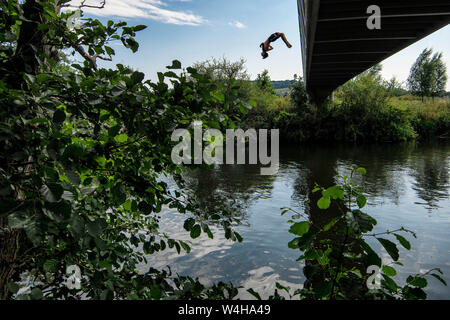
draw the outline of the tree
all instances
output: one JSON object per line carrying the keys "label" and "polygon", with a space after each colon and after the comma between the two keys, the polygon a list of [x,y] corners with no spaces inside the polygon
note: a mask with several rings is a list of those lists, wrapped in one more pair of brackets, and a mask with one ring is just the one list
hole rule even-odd
{"label": "tree", "polygon": [[409,77],[407,81],[409,90],[414,94],[421,96],[423,101],[425,96],[435,96],[440,95],[444,92],[447,80],[445,63],[442,60],[442,53],[437,53],[432,56],[433,50],[426,48],[419,56],[415,63],[412,66]]}
{"label": "tree", "polygon": [[388,81],[384,81],[384,84],[392,96],[400,96],[406,94],[407,92],[403,87],[403,82],[399,81],[395,76]]}
{"label": "tree", "polygon": [[210,78],[216,81],[229,84],[234,81],[238,80],[239,81],[249,80],[249,76],[245,66],[246,61],[243,57],[237,61],[231,61],[224,57],[220,59],[212,58],[209,60],[194,63],[193,67],[198,70],[199,73],[206,75]]}
{"label": "tree", "polygon": [[341,102],[342,107],[351,109],[353,113],[355,119],[357,114],[366,117],[381,111],[387,106],[387,102],[390,92],[384,82],[379,72],[381,70],[377,68],[375,73],[370,69],[344,84],[337,90],[336,95]]}
{"label": "tree", "polygon": [[305,107],[308,101],[308,98],[305,84],[302,78],[300,77],[294,77],[294,79],[291,84],[291,88],[290,95],[292,101],[295,107],[301,109]]}
{"label": "tree", "polygon": [[376,64],[365,72],[375,77],[381,77],[382,65],[380,64]]}
{"label": "tree", "polygon": [[414,94],[420,95],[423,98],[430,95],[432,86],[433,78],[433,65],[431,59],[432,49],[426,48],[419,56],[416,61],[413,65],[411,69],[409,77],[407,81],[409,90]]}
{"label": "tree", "polygon": [[268,73],[268,70],[264,70],[262,73],[257,75],[256,81],[256,85],[263,91],[273,94],[275,94],[275,91],[272,84],[270,77]]}
{"label": "tree", "polygon": [[446,71],[446,66],[442,59],[443,55],[442,53],[437,53],[433,56],[432,61],[433,65],[434,63],[435,69],[435,78],[434,85],[432,89],[432,95],[433,97],[437,96],[441,96],[446,93],[447,75]]}
{"label": "tree", "polygon": [[[246,60],[242,58],[237,61],[230,61],[224,57],[220,59],[212,58],[211,59],[194,63],[192,67],[200,73],[208,78],[212,79],[213,83],[219,86],[217,92],[225,97],[225,103],[228,107],[228,110],[219,110],[225,112],[230,117],[239,113],[240,112],[245,112],[252,107],[249,103],[251,99],[251,88],[250,77],[245,66]],[[244,101],[247,109],[247,110],[240,107],[241,103],[237,101]],[[240,100],[236,100],[237,97]]]}
{"label": "tree", "polygon": [[[217,208],[204,208],[194,199],[169,190],[168,185],[159,178],[163,175],[179,176],[185,168],[174,165],[169,156],[175,143],[171,141],[172,129],[200,119],[205,125],[226,124],[228,119],[211,108],[224,102],[224,97],[214,95],[217,86],[193,68],[187,68],[187,74],[181,73],[181,62],[174,61],[167,71],[158,73],[158,83],[145,80],[145,75],[119,64],[113,69],[99,68],[97,59],[111,60],[114,55],[110,42],[118,41],[135,53],[140,47],[134,36],[146,26],[129,26],[124,22],[107,21],[106,25],[95,19],[85,19],[81,28],[69,28],[67,21],[74,12],[60,10],[68,1],[0,1],[0,131],[0,299],[8,299],[18,292],[21,274],[30,276],[29,291],[18,295],[19,299],[66,298],[120,299],[129,298],[158,299],[169,296],[189,298],[234,296],[236,292],[232,287],[221,284],[208,290],[194,279],[172,277],[169,272],[151,269],[138,274],[136,265],[146,261],[145,255],[164,250],[190,251],[190,246],[159,231],[158,214],[165,205],[189,215],[184,227],[194,239],[203,232],[213,237],[208,225],[212,221],[225,229],[227,239],[242,239],[231,229],[236,220],[228,210]],[[59,52],[71,50],[82,58],[82,63],[60,68]],[[66,285],[68,266],[78,267],[82,276],[80,288]],[[170,88],[165,82],[166,78],[173,84]]]}

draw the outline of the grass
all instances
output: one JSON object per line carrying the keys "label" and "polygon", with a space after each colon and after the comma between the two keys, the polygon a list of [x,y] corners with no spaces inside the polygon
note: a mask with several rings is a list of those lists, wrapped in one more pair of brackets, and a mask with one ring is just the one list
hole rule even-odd
{"label": "grass", "polygon": [[425,98],[423,102],[420,97],[409,95],[388,98],[382,103],[376,103],[369,94],[359,102],[345,105],[338,95],[327,107],[317,108],[312,105],[295,108],[289,96],[281,97],[260,95],[257,100],[259,107],[249,113],[242,124],[247,128],[279,128],[284,138],[294,142],[302,142],[322,140],[329,141],[343,141],[380,142],[387,141],[392,142],[419,139],[450,138],[450,98]]}
{"label": "grass", "polygon": [[390,98],[389,101],[391,104],[393,106],[408,113],[422,116],[428,120],[435,120],[439,118],[450,114],[450,97],[440,98],[434,98],[425,97],[423,102],[420,97],[409,95],[404,96]]}

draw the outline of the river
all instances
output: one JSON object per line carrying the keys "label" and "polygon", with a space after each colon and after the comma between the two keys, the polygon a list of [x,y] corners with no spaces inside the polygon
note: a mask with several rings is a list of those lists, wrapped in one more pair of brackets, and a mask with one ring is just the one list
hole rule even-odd
{"label": "river", "polygon": [[[374,231],[394,230],[402,226],[417,233],[418,239],[407,236],[412,245],[412,250],[400,249],[400,260],[405,267],[396,267],[398,272],[396,279],[402,285],[408,275],[439,268],[445,273],[443,277],[450,285],[450,141],[442,141],[434,144],[414,142],[410,143],[356,146],[345,145],[284,147],[280,148],[280,168],[278,174],[271,176],[261,176],[258,165],[245,165],[223,166],[208,170],[193,170],[189,173],[188,188],[209,205],[230,201],[242,223],[237,229],[244,239],[242,243],[232,242],[225,239],[223,231],[213,225],[214,239],[210,239],[204,234],[193,241],[182,227],[186,217],[166,209],[162,216],[160,229],[174,238],[192,242],[192,253],[179,255],[172,249],[152,255],[148,263],[153,267],[163,268],[167,265],[180,274],[199,278],[205,285],[221,281],[252,288],[266,298],[275,291],[275,281],[295,289],[301,287],[305,279],[302,272],[303,264],[295,261],[302,253],[288,248],[287,244],[293,237],[289,231],[289,215],[281,216],[281,207],[289,207],[306,212],[310,206],[309,195],[315,182],[323,186],[330,186],[339,181],[340,177],[347,174],[350,166],[365,167],[368,173],[360,180],[369,201],[365,211],[379,221]],[[430,278],[426,291],[429,299],[450,299],[450,287],[445,287],[436,279]],[[387,254],[377,243],[371,242],[384,260],[389,258]],[[250,298],[245,290],[241,290],[239,298]]]}

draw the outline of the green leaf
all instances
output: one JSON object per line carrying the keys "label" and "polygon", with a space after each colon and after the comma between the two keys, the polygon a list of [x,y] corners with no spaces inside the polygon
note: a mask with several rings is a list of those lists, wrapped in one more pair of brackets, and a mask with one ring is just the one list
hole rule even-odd
{"label": "green leaf", "polygon": [[75,215],[71,218],[70,225],[71,226],[74,233],[79,236],[80,235],[84,232],[85,227],[84,222],[79,216]]}
{"label": "green leaf", "polygon": [[316,234],[311,232],[307,232],[302,236],[298,238],[297,242],[299,249],[304,251],[305,250],[309,247],[314,240],[316,236]]}
{"label": "green leaf", "polygon": [[180,244],[178,242],[174,242],[174,245],[176,249],[178,254],[180,254],[181,250]]}
{"label": "green leaf", "polygon": [[322,197],[318,200],[317,204],[320,209],[324,210],[329,208],[331,204],[331,199],[328,197]]}
{"label": "green leaf", "polygon": [[181,69],[182,67],[181,62],[177,60],[173,60],[172,63],[172,65],[170,66],[165,67],[168,69]]}
{"label": "green leaf", "polygon": [[447,286],[447,284],[445,280],[440,276],[436,274],[431,274],[431,276],[432,276],[438,280],[446,286]]}
{"label": "green leaf", "polygon": [[341,218],[342,217],[337,217],[333,219],[323,227],[323,231],[327,231],[331,229]]}
{"label": "green leaf", "polygon": [[48,216],[49,218],[58,222],[66,221],[70,216],[72,209],[71,203],[67,201],[63,200],[61,200],[55,203],[46,203],[44,208],[43,209],[44,214]]}
{"label": "green leaf", "polygon": [[356,200],[357,200],[357,204],[360,209],[364,208],[367,202],[367,200],[365,196],[361,195],[359,195]]}
{"label": "green leaf", "polygon": [[328,264],[330,260],[327,255],[323,254],[322,255],[318,255],[317,258],[317,262],[319,262],[319,264],[323,266],[328,265]]}
{"label": "green leaf", "polygon": [[114,139],[120,143],[124,143],[128,140],[128,136],[125,134],[121,134],[114,137]]}
{"label": "green leaf", "polygon": [[202,224],[202,228],[203,232],[205,232],[210,239],[213,239],[213,235],[208,225],[203,223]]}
{"label": "green leaf", "polygon": [[408,250],[412,249],[411,248],[411,245],[409,241],[406,240],[403,236],[396,234],[394,234],[397,239],[402,246]]}
{"label": "green leaf", "polygon": [[239,107],[241,113],[244,115],[248,114],[249,111],[245,106],[241,105]]}
{"label": "green leaf", "polygon": [[259,294],[252,289],[251,288],[246,291],[248,292],[258,300],[262,300]]}
{"label": "green leaf", "polygon": [[139,44],[134,38],[130,37],[131,38],[126,38],[124,43],[126,47],[131,49],[133,53],[137,51],[139,47]]}
{"label": "green leaf", "polygon": [[132,74],[131,78],[133,82],[133,84],[137,84],[142,82],[145,77],[145,74],[141,72],[137,72],[137,71]]}
{"label": "green leaf", "polygon": [[380,282],[392,292],[397,292],[398,288],[398,286],[395,282],[395,281],[390,278],[390,277],[385,274],[382,274],[382,277],[385,279]]}
{"label": "green leaf", "polygon": [[137,25],[133,27],[134,31],[140,31],[145,29],[148,27],[145,25]]}
{"label": "green leaf", "polygon": [[114,97],[121,95],[124,91],[124,89],[120,87],[116,86],[114,86],[111,90],[111,95]]}
{"label": "green leaf", "polygon": [[390,277],[395,277],[397,274],[396,270],[393,267],[389,266],[383,266],[382,269],[384,273],[385,274]]}
{"label": "green leaf", "polygon": [[367,173],[366,169],[364,168],[358,168],[356,171],[361,174],[364,175]]}
{"label": "green leaf", "polygon": [[97,219],[97,220],[93,222],[89,222],[86,224],[87,230],[90,235],[94,237],[98,237],[102,233],[103,229],[100,219]]}
{"label": "green leaf", "polygon": [[59,261],[55,259],[49,259],[48,261],[47,259],[43,265],[43,267],[44,271],[48,272],[53,273],[57,271],[57,266],[58,268]]}
{"label": "green leaf", "polygon": [[193,218],[189,218],[187,219],[186,219],[183,226],[186,231],[191,231],[192,228],[195,224],[195,220]]}
{"label": "green leaf", "polygon": [[162,292],[160,286],[155,284],[154,284],[150,286],[150,294],[152,298],[152,299],[156,300],[160,300],[162,296]]}
{"label": "green leaf", "polygon": [[343,188],[340,186],[332,186],[332,187],[325,189],[327,190],[322,191],[322,196],[327,198],[331,198],[330,197],[336,200],[337,199],[343,199],[345,194]]}
{"label": "green leaf", "polygon": [[224,94],[220,92],[217,92],[212,95],[220,102],[224,102],[225,98],[225,95]]}
{"label": "green leaf", "polygon": [[111,56],[112,55],[116,54],[115,53],[114,49],[110,48],[112,47],[106,46],[105,45],[105,50],[107,54]]}
{"label": "green leaf", "polygon": [[352,212],[348,212],[345,217],[346,217],[347,225],[351,228],[357,232],[365,233],[371,231],[373,228],[377,223],[377,221],[370,216],[364,213],[359,210],[353,210]]}
{"label": "green leaf", "polygon": [[15,294],[20,290],[20,286],[17,284],[13,282],[9,282],[7,286],[10,292],[13,292],[11,293]]}
{"label": "green leaf", "polygon": [[18,212],[8,215],[8,225],[10,228],[19,229],[23,228],[27,225],[29,221],[27,216],[25,212]]}
{"label": "green leaf", "polygon": [[74,159],[78,159],[82,157],[84,152],[83,148],[81,145],[77,144],[69,144],[65,149],[63,155],[64,158]]}
{"label": "green leaf", "polygon": [[132,204],[131,200],[128,200],[124,202],[123,205],[123,206],[126,211],[130,211],[131,209]]}
{"label": "green leaf", "polygon": [[172,71],[168,71],[170,72],[165,72],[164,75],[165,77],[170,78],[178,78],[177,74]]}
{"label": "green leaf", "polygon": [[81,181],[80,177],[79,176],[76,172],[70,170],[66,170],[65,173],[70,182],[76,186],[80,185]]}
{"label": "green leaf", "polygon": [[422,277],[418,276],[409,276],[407,279],[407,283],[414,287],[423,288],[427,287],[428,283],[426,279]]}
{"label": "green leaf", "polygon": [[66,118],[66,114],[64,110],[61,108],[60,108],[56,110],[53,115],[53,122],[56,123],[60,123],[64,122]]}
{"label": "green leaf", "polygon": [[363,278],[363,277],[359,269],[355,269],[355,270],[348,271],[351,273],[355,275],[359,278]]}
{"label": "green leaf", "polygon": [[40,189],[40,193],[43,199],[46,201],[51,203],[58,202],[61,198],[64,192],[64,190],[61,185],[54,183],[52,183],[47,185],[43,185]]}
{"label": "green leaf", "polygon": [[199,224],[195,224],[197,225],[193,226],[190,232],[190,237],[194,239],[199,237],[201,233],[201,226]]}
{"label": "green leaf", "polygon": [[290,289],[290,287],[286,287],[281,285],[280,283],[276,282],[275,284],[277,289],[286,291],[289,295]]}
{"label": "green leaf", "polygon": [[375,251],[362,239],[357,239],[357,241],[368,255],[367,260],[368,258],[368,265],[376,265],[380,267],[382,266],[382,261],[381,259]]}
{"label": "green leaf", "polygon": [[243,240],[242,236],[238,233],[236,232],[234,232],[234,234],[236,237],[239,243],[241,243]]}
{"label": "green leaf", "polygon": [[394,261],[397,261],[399,258],[399,251],[397,247],[394,243],[389,240],[381,238],[376,238],[382,245],[386,250],[388,254],[392,257]]}
{"label": "green leaf", "polygon": [[288,247],[291,249],[299,249],[299,244],[298,246],[299,240],[301,238],[296,238],[292,240],[288,243]]}
{"label": "green leaf", "polygon": [[25,231],[27,235],[27,237],[34,243],[32,244],[38,245],[42,239],[42,233],[37,224],[35,220],[27,221],[27,222],[25,226]]}
{"label": "green leaf", "polygon": [[301,237],[309,231],[309,222],[305,221],[297,223],[296,223],[292,225],[289,231],[289,232],[293,234]]}
{"label": "green leaf", "polygon": [[179,239],[179,243],[183,249],[184,250],[188,253],[192,252],[191,251],[191,249],[189,245],[184,242],[180,240]]}

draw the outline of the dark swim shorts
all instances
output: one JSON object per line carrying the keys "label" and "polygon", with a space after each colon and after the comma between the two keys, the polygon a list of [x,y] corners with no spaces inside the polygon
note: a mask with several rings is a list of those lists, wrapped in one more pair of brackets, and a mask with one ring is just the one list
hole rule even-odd
{"label": "dark swim shorts", "polygon": [[268,42],[275,42],[277,40],[281,37],[281,34],[279,32],[275,32],[277,33],[274,33],[271,35],[270,36],[268,40],[270,41]]}

